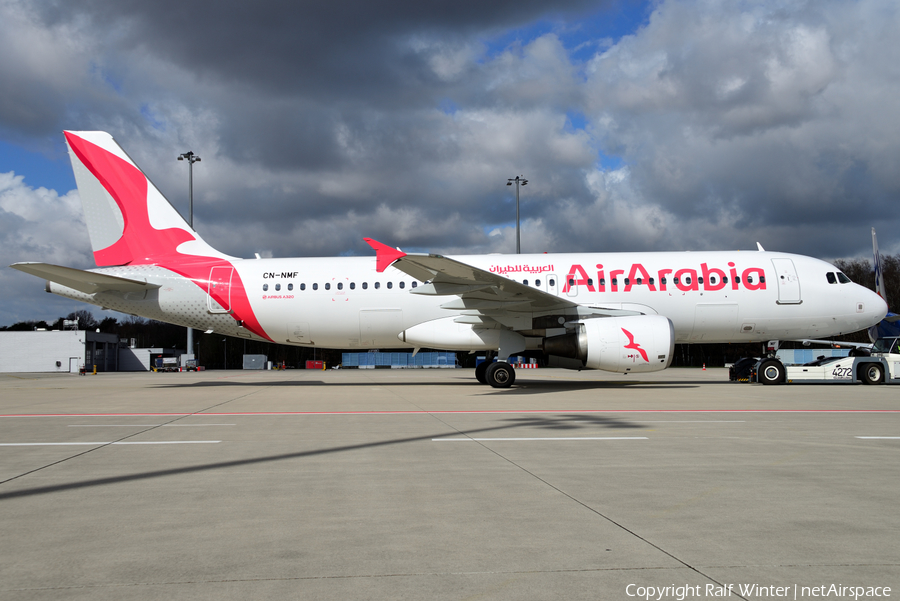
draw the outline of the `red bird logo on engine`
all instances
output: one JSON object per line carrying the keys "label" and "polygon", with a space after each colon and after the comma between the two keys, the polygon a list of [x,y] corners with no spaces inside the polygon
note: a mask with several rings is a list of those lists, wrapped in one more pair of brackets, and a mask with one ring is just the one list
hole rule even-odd
{"label": "red bird logo on engine", "polygon": [[640,344],[634,342],[634,335],[626,329],[622,328],[623,333],[629,338],[629,343],[623,347],[627,349],[632,349],[638,351],[644,360],[649,363],[649,359],[647,354],[645,350],[641,348]]}

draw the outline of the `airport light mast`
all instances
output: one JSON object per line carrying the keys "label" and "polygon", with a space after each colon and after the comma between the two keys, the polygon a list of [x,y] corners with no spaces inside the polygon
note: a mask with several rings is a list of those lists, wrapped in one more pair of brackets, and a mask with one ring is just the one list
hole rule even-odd
{"label": "airport light mast", "polygon": [[514,182],[516,186],[516,254],[521,254],[520,245],[520,221],[519,198],[519,187],[527,185],[528,180],[521,176],[517,176],[514,178],[509,178],[507,185],[511,186]]}
{"label": "airport light mast", "polygon": [[[191,150],[178,156],[177,161],[187,160],[189,164],[189,225],[193,230],[193,219],[192,170],[194,162],[200,162],[201,158],[193,153]],[[187,327],[187,354],[195,359],[193,344],[193,328]]]}

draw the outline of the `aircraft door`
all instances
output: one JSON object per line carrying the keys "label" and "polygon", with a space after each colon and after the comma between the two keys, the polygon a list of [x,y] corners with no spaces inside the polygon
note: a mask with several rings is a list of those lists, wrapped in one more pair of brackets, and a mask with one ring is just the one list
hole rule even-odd
{"label": "aircraft door", "polygon": [[231,285],[234,269],[232,266],[217,266],[211,268],[208,285],[208,295],[207,299],[209,312],[215,314],[228,314],[232,312],[231,303]]}
{"label": "aircraft door", "polygon": [[563,282],[563,290],[567,291],[568,296],[573,297],[577,296],[579,286],[575,283],[578,281],[575,276],[575,275],[571,274],[567,276],[567,280]]}
{"label": "aircraft door", "polygon": [[792,260],[787,258],[777,258],[772,260],[775,272],[778,288],[779,297],[778,304],[801,304],[800,282],[794,265]]}

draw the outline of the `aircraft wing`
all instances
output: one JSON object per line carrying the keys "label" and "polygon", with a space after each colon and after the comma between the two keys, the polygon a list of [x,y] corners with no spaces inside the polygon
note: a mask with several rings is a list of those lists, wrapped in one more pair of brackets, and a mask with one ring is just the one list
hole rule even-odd
{"label": "aircraft wing", "polygon": [[390,266],[426,283],[414,289],[410,293],[431,296],[458,296],[440,306],[446,309],[457,310],[473,314],[488,315],[499,312],[527,313],[538,312],[568,312],[582,316],[637,315],[637,311],[584,307],[566,298],[559,297],[500,275],[437,254],[407,254],[366,237],[366,241],[377,252],[377,269],[379,273]]}
{"label": "aircraft wing", "polygon": [[132,292],[160,288],[160,285],[149,283],[143,281],[130,279],[44,263],[30,262],[21,262],[10,265],[11,268],[51,281],[87,294],[110,291]]}

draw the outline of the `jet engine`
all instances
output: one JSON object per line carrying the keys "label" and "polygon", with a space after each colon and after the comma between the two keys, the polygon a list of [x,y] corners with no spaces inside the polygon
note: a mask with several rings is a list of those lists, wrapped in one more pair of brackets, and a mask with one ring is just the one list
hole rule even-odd
{"label": "jet engine", "polygon": [[656,315],[638,315],[621,317],[593,318],[575,324],[575,332],[543,339],[542,347],[545,354],[580,360],[586,368],[623,373],[635,373],[659,371],[670,366],[674,352],[674,326],[667,317]]}

